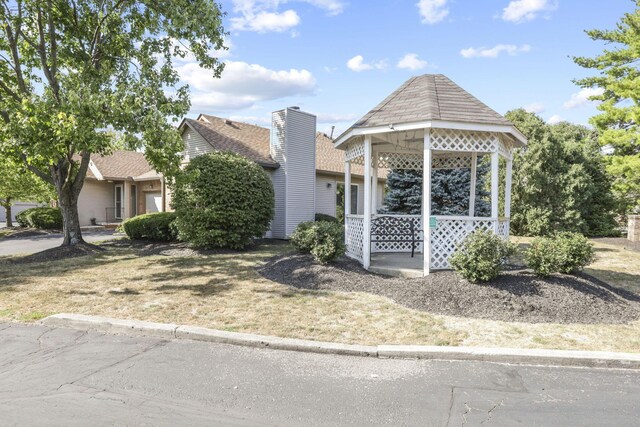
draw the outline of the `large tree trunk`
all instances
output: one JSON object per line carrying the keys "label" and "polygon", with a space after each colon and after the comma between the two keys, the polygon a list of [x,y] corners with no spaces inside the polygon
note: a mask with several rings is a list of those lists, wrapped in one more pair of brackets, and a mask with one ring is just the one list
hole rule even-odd
{"label": "large tree trunk", "polygon": [[11,227],[13,226],[12,219],[12,202],[10,198],[6,198],[6,204],[4,204],[5,209],[6,213],[6,225],[7,227]]}
{"label": "large tree trunk", "polygon": [[63,220],[63,234],[64,238],[62,246],[70,246],[84,243],[82,236],[80,227],[77,202],[78,200],[78,196],[71,188],[63,187],[62,189],[58,189],[58,198]]}

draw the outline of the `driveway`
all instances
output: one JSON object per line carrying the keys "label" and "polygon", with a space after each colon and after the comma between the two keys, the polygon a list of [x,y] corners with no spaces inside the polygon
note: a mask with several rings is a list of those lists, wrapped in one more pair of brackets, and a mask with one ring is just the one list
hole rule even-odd
{"label": "driveway", "polygon": [[640,371],[517,366],[480,362],[393,360],[301,353],[191,341],[108,335],[34,325],[0,324],[0,412],[3,424],[32,425],[316,425],[478,425],[484,422],[489,425],[635,425],[640,415]]}
{"label": "driveway", "polygon": [[[0,239],[0,256],[19,254],[29,254],[42,251],[48,249],[61,245],[63,240],[62,234],[49,234],[29,237],[8,238]],[[84,240],[91,243],[110,239],[114,238],[114,230],[101,230],[99,231],[88,231],[82,233]]]}

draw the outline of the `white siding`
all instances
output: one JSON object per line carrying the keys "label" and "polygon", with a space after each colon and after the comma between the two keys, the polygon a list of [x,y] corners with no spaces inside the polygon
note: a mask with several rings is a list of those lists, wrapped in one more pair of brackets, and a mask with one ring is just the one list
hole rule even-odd
{"label": "white siding", "polygon": [[316,188],[315,205],[316,207],[315,212],[334,216],[336,215],[336,197],[337,185],[335,177],[317,174],[316,177]]}
{"label": "white siding", "polygon": [[[19,213],[27,209],[35,207],[44,206],[48,205],[40,203],[24,202],[18,201],[13,203],[11,207],[12,213],[12,219],[15,223],[15,216]],[[0,222],[6,222],[6,211],[4,207],[0,207]]]}
{"label": "white siding", "polygon": [[285,223],[286,225],[286,179],[285,156],[284,144],[285,142],[284,128],[285,118],[285,110],[277,111],[272,114],[272,124],[270,138],[271,155],[275,161],[279,163],[281,167],[270,172],[270,175],[273,185],[275,197],[275,207],[274,218],[271,225],[272,238],[286,238]]}
{"label": "white siding", "polygon": [[199,155],[209,153],[213,151],[213,147],[203,139],[201,135],[190,128],[191,127],[186,126],[182,136],[185,144],[184,161],[187,162],[191,159]]}
{"label": "white siding", "polygon": [[285,131],[285,144],[286,194],[286,225],[285,230],[287,237],[291,234],[300,222],[313,220],[315,215],[315,180],[316,120],[316,116],[289,108],[286,110]]}
{"label": "white siding", "polygon": [[113,208],[115,203],[114,198],[114,183],[102,182],[86,179],[79,196],[78,203],[78,207],[79,221],[81,226],[90,225],[90,218],[96,218],[97,222],[105,222],[106,208]]}

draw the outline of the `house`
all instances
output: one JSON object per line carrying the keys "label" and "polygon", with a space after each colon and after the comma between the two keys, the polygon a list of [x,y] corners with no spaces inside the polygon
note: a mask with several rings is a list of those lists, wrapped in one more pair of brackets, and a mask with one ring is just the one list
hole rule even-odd
{"label": "house", "polygon": [[[314,115],[302,111],[296,107],[290,107],[272,113],[272,127],[268,128],[208,115],[201,114],[195,119],[185,118],[179,126],[185,144],[184,163],[201,154],[217,151],[231,151],[245,156],[263,167],[273,182],[275,197],[275,214],[271,229],[267,236],[275,238],[287,238],[300,222],[314,219],[316,212],[336,217],[339,195],[344,194],[345,152],[333,148],[333,141],[326,135],[316,131],[316,119]],[[355,164],[351,169],[350,202],[350,214],[360,214],[364,213],[364,168]],[[382,205],[386,173],[381,173],[376,186],[378,206]]]}
{"label": "house", "polygon": [[118,222],[140,214],[167,210],[166,189],[161,175],[155,171],[145,158],[143,153],[132,151],[118,150],[111,154],[104,156],[92,153],[86,178],[78,200],[78,213],[81,226],[90,225],[93,221],[99,224]]}

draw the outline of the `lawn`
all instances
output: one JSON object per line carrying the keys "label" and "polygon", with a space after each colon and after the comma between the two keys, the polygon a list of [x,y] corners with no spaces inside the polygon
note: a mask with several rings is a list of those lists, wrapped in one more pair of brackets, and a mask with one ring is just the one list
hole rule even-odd
{"label": "lawn", "polygon": [[[234,331],[349,343],[374,344],[388,343],[401,344],[498,346],[532,348],[580,349],[640,352],[640,321],[625,325],[532,324],[474,319],[431,314],[406,308],[384,297],[363,293],[300,290],[269,281],[258,274],[255,267],[263,265],[268,258],[291,250],[287,244],[265,244],[251,251],[201,254],[183,249],[150,250],[115,244],[103,253],[57,261],[23,264],[14,264],[10,258],[0,259],[0,320],[33,321],[54,313],[67,312],[192,325]],[[587,272],[613,285],[640,293],[640,253],[596,241],[599,259]]]}

